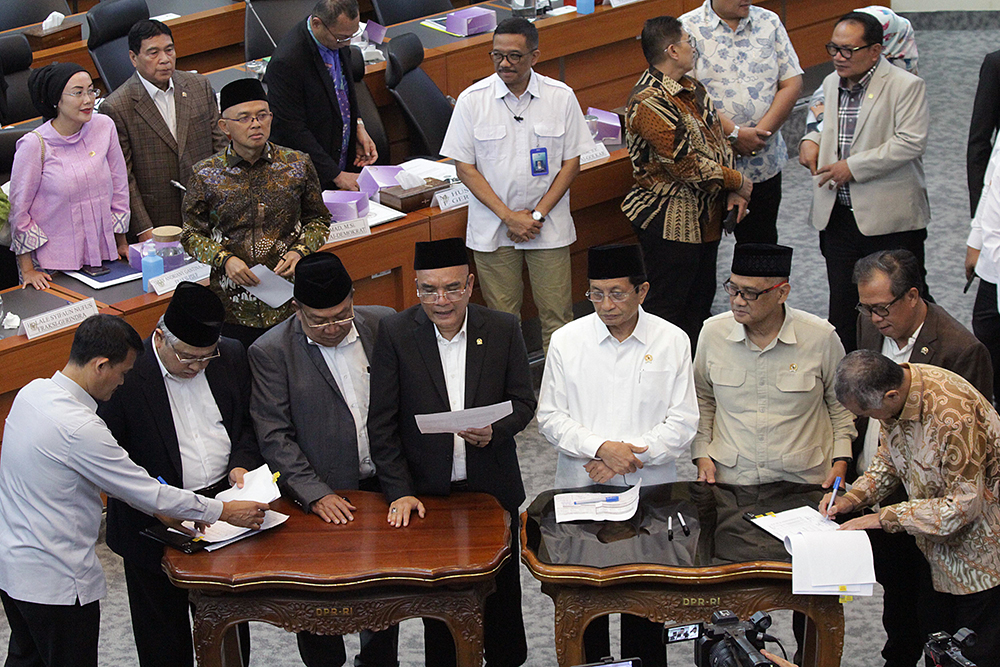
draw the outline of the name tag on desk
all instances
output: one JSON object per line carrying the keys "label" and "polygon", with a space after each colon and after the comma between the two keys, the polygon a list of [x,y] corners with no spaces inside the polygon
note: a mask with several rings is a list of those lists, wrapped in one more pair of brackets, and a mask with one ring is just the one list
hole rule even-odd
{"label": "name tag on desk", "polygon": [[603,142],[599,141],[595,143],[595,147],[587,151],[580,156],[580,162],[581,166],[606,158],[610,158],[610,154]]}
{"label": "name tag on desk", "polygon": [[472,192],[466,186],[459,184],[447,190],[440,191],[435,194],[432,204],[437,206],[443,211],[450,210],[466,206],[468,206]]}
{"label": "name tag on desk", "polygon": [[196,261],[179,268],[150,279],[149,283],[157,295],[162,295],[174,290],[179,283],[183,281],[198,282],[209,277],[212,268],[208,265]]}
{"label": "name tag on desk", "polygon": [[45,334],[54,332],[78,324],[89,317],[99,313],[94,298],[89,298],[82,301],[75,303],[32,317],[22,320],[18,333],[23,334],[30,340]]}
{"label": "name tag on desk", "polygon": [[371,235],[371,228],[367,216],[365,217],[331,223],[327,242],[332,243]]}

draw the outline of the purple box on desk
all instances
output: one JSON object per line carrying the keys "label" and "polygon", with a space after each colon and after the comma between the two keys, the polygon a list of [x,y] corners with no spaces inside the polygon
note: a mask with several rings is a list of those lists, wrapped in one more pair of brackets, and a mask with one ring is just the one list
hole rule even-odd
{"label": "purple box on desk", "polygon": [[451,33],[464,36],[469,36],[491,31],[497,27],[497,19],[495,10],[478,7],[471,7],[447,14],[446,21],[446,30]]}
{"label": "purple box on desk", "polygon": [[155,252],[152,241],[148,241],[146,242],[140,242],[129,245],[129,265],[134,269],[138,271],[142,271],[142,260],[143,254],[142,250],[144,245],[149,244],[149,251],[145,254],[150,254]]}
{"label": "purple box on desk", "polygon": [[369,20],[366,24],[365,33],[367,36],[368,41],[374,44],[379,44],[383,43],[387,28],[373,21]]}
{"label": "purple box on desk", "polygon": [[401,166],[393,166],[389,165],[383,166],[367,166],[363,168],[361,173],[358,178],[358,185],[360,190],[369,199],[373,198],[381,188],[390,187],[398,185],[396,175],[403,170]]}
{"label": "purple box on desk", "polygon": [[333,222],[338,222],[366,217],[369,211],[369,200],[367,195],[362,192],[335,190],[323,191],[323,201],[331,214]]}
{"label": "purple box on desk", "polygon": [[603,141],[607,143],[616,144],[622,143],[621,123],[618,115],[612,112],[601,110],[590,106],[587,111],[587,115],[595,116],[598,120],[596,141]]}

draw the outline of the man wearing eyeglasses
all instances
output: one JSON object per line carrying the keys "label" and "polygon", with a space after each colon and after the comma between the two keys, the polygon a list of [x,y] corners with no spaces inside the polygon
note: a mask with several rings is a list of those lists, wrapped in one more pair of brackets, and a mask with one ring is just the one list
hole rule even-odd
{"label": "man wearing eyeglasses", "polygon": [[[619,486],[676,482],[676,459],[687,455],[699,421],[688,336],[676,326],[641,309],[649,288],[639,245],[613,245],[588,249],[588,297],[596,312],[562,327],[553,335],[543,375],[537,415],[540,433],[559,451],[554,487],[571,488],[600,484]],[[660,636],[663,626],[635,616],[622,614],[622,657],[639,657],[645,667],[666,666],[666,656]],[[587,663],[610,655],[607,616],[590,623],[583,636]]]}
{"label": "man wearing eyeglasses", "polygon": [[[827,48],[836,70],[823,81],[827,119],[822,130],[806,134],[799,146],[799,161],[813,173],[812,225],[820,232],[820,248],[826,260],[829,288],[829,318],[849,352],[856,347],[856,315],[853,309],[859,296],[851,278],[855,261],[876,250],[904,248],[914,253],[920,266],[921,279],[925,281],[924,244],[930,213],[922,161],[927,142],[929,116],[923,79],[890,64],[882,55],[883,26],[873,15],[854,11],[839,19]],[[926,284],[920,290],[927,296]]]}
{"label": "man wearing eyeglasses", "polygon": [[271,118],[267,95],[258,79],[243,78],[227,84],[220,93],[222,113],[219,124],[231,142],[225,150],[197,164],[184,199],[184,225],[181,239],[186,251],[200,261],[211,266],[210,287],[222,298],[227,310],[222,334],[240,340],[247,348],[269,328],[288,318],[293,312],[290,302],[274,308],[245,290],[261,282],[251,268],[260,265],[289,280],[299,259],[318,250],[329,234],[330,214],[323,201],[317,173],[308,155],[269,142]]}
{"label": "man wearing eyeglasses", "polygon": [[[145,353],[139,356],[121,387],[97,412],[132,460],[162,482],[211,497],[234,484],[242,485],[244,474],[262,464],[250,417],[248,385],[251,379],[246,353],[239,341],[219,336],[225,312],[221,301],[210,289],[195,283],[181,281],[152,335],[144,341]],[[116,498],[108,498],[107,543],[123,559],[134,637],[141,667],[193,666],[187,591],[173,586],[160,568],[163,546],[140,533],[159,522]],[[244,665],[249,660],[249,629],[245,623],[240,626],[240,642]]]}
{"label": "man wearing eyeglasses", "polygon": [[538,308],[544,351],[554,330],[572,320],[570,245],[577,239],[567,191],[580,170],[580,156],[594,145],[574,92],[562,82],[540,75],[532,70],[539,57],[539,31],[523,17],[503,20],[494,31],[491,54],[496,74],[471,85],[459,95],[440,153],[456,160],[457,174],[474,195],[469,204],[466,245],[473,250],[484,299],[490,308],[520,316],[523,299],[523,268],[526,263],[533,297]]}
{"label": "man wearing eyeglasses", "polygon": [[358,190],[356,169],[375,163],[378,157],[375,145],[366,130],[359,114],[351,68],[351,39],[360,35],[358,0],[319,0],[310,16],[296,25],[278,44],[269,62],[265,76],[274,115],[274,138],[277,143],[309,154],[316,168],[323,189]]}
{"label": "man wearing eyeglasses", "polygon": [[197,73],[176,70],[176,54],[170,28],[160,21],[143,19],[134,24],[129,32],[129,56],[136,69],[136,73],[106,98],[99,110],[115,121],[129,176],[130,227],[128,235],[130,241],[152,239],[152,227],[181,224],[183,192],[171,183],[175,181],[186,187],[194,164],[225,148],[226,139],[218,124],[219,110],[213,89],[207,78]]}
{"label": "man wearing eyeglasses", "polygon": [[[355,506],[337,490],[381,491],[370,449],[367,428],[370,371],[369,362],[381,319],[395,311],[383,306],[354,306],[352,280],[337,255],[320,251],[301,260],[296,266],[293,305],[295,314],[262,336],[248,351],[253,378],[251,406],[262,455],[274,471],[279,472],[281,489],[304,509],[327,523],[342,524],[354,520]],[[340,667],[347,660],[343,638],[301,632],[296,636],[300,654],[306,667]],[[380,632],[361,632],[361,651],[354,664],[360,667],[396,667],[398,626]]]}
{"label": "man wearing eyeglasses", "polygon": [[792,248],[768,244],[740,244],[735,247],[731,277],[723,285],[729,297],[731,311],[709,318],[703,327],[695,356],[694,373],[701,420],[691,451],[701,480],[713,483],[757,485],[782,480],[830,487],[838,476],[845,477],[851,457],[851,443],[856,433],[852,415],[839,403],[834,392],[834,372],[845,351],[832,326],[818,316],[784,305],[789,294]]}
{"label": "man wearing eyeglasses", "polygon": [[[495,497],[510,514],[512,554],[518,548],[518,507],[525,497],[514,437],[531,421],[536,405],[524,343],[516,317],[469,303],[476,279],[470,272],[465,242],[460,237],[417,243],[415,250],[416,289],[420,304],[382,320],[372,360],[371,393],[368,427],[372,454],[380,480],[391,506],[386,520],[394,527],[418,531],[426,509],[417,496],[426,494],[446,496],[455,491],[485,492]],[[484,643],[486,664],[501,667],[518,667],[528,658],[522,613],[518,559],[510,558],[496,574],[496,591],[485,600]],[[471,428],[457,434],[424,434],[418,429],[414,416],[490,405],[511,401],[513,413],[481,428]],[[428,667],[455,666],[455,645],[444,622],[425,618],[425,657]]]}
{"label": "man wearing eyeglasses", "polygon": [[[859,295],[857,326],[858,348],[880,353],[897,364],[909,362],[939,366],[962,376],[990,401],[993,395],[992,365],[987,348],[970,331],[951,316],[939,305],[926,302],[920,295],[922,280],[917,259],[906,249],[873,252],[854,265],[854,279]],[[927,625],[927,619],[920,617],[914,622],[913,611],[922,612],[933,603],[927,596],[932,592],[930,569],[913,536],[905,532],[870,531],[877,580],[883,587],[883,623],[888,637],[881,654],[889,667],[912,666],[920,658],[928,632],[938,630]],[[853,453],[856,464],[848,473],[846,480],[852,483],[868,469],[879,447],[880,421],[860,416],[856,424],[860,436],[854,440]],[[880,503],[883,507],[908,500],[906,490],[902,486]]]}

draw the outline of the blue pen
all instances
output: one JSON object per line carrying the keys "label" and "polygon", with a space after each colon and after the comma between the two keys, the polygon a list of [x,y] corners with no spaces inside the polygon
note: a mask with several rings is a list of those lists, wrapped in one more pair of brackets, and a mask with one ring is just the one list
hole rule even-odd
{"label": "blue pen", "polygon": [[165,485],[169,485],[168,484],[165,479],[161,476],[159,476],[156,478],[161,484]]}
{"label": "blue pen", "polygon": [[583,501],[574,501],[574,505],[579,505],[596,504],[608,502],[615,502],[619,501],[619,496],[609,496],[602,499],[591,500]]}
{"label": "blue pen", "polygon": [[834,506],[836,495],[842,481],[842,479],[839,475],[835,480],[833,488],[826,512],[828,514],[830,513],[830,509]]}

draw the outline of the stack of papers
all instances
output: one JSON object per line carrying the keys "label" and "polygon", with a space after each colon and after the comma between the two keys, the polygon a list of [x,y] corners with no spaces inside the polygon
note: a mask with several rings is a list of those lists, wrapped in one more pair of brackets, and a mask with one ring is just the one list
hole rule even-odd
{"label": "stack of papers", "polygon": [[805,506],[775,514],[769,514],[752,518],[752,522],[784,542],[786,550],[792,555],[793,576],[792,580],[793,594],[858,595],[872,595],[875,578],[872,550],[866,531],[839,531],[835,522],[822,516],[815,508]]}
{"label": "stack of papers", "polygon": [[634,516],[638,508],[641,480],[633,487],[620,493],[567,493],[559,494],[554,497],[556,523],[581,520],[602,521],[626,521]]}
{"label": "stack of papers", "polygon": [[512,404],[510,400],[496,404],[461,410],[420,415],[414,417],[419,430],[423,434],[446,433],[458,433],[473,428],[483,428],[513,413]]}
{"label": "stack of papers", "polygon": [[[269,467],[265,464],[244,476],[244,487],[240,488],[234,486],[218,494],[216,498],[224,502],[247,500],[265,503],[273,502],[281,496],[276,481],[276,475],[271,474]],[[266,530],[283,523],[288,519],[288,515],[271,510],[265,512],[265,519],[259,531],[233,525],[223,521],[218,521],[207,528],[203,533],[199,532],[199,538],[212,544],[204,548],[208,551],[212,551],[261,531]],[[187,521],[182,524],[187,528],[194,529],[194,522]]]}

